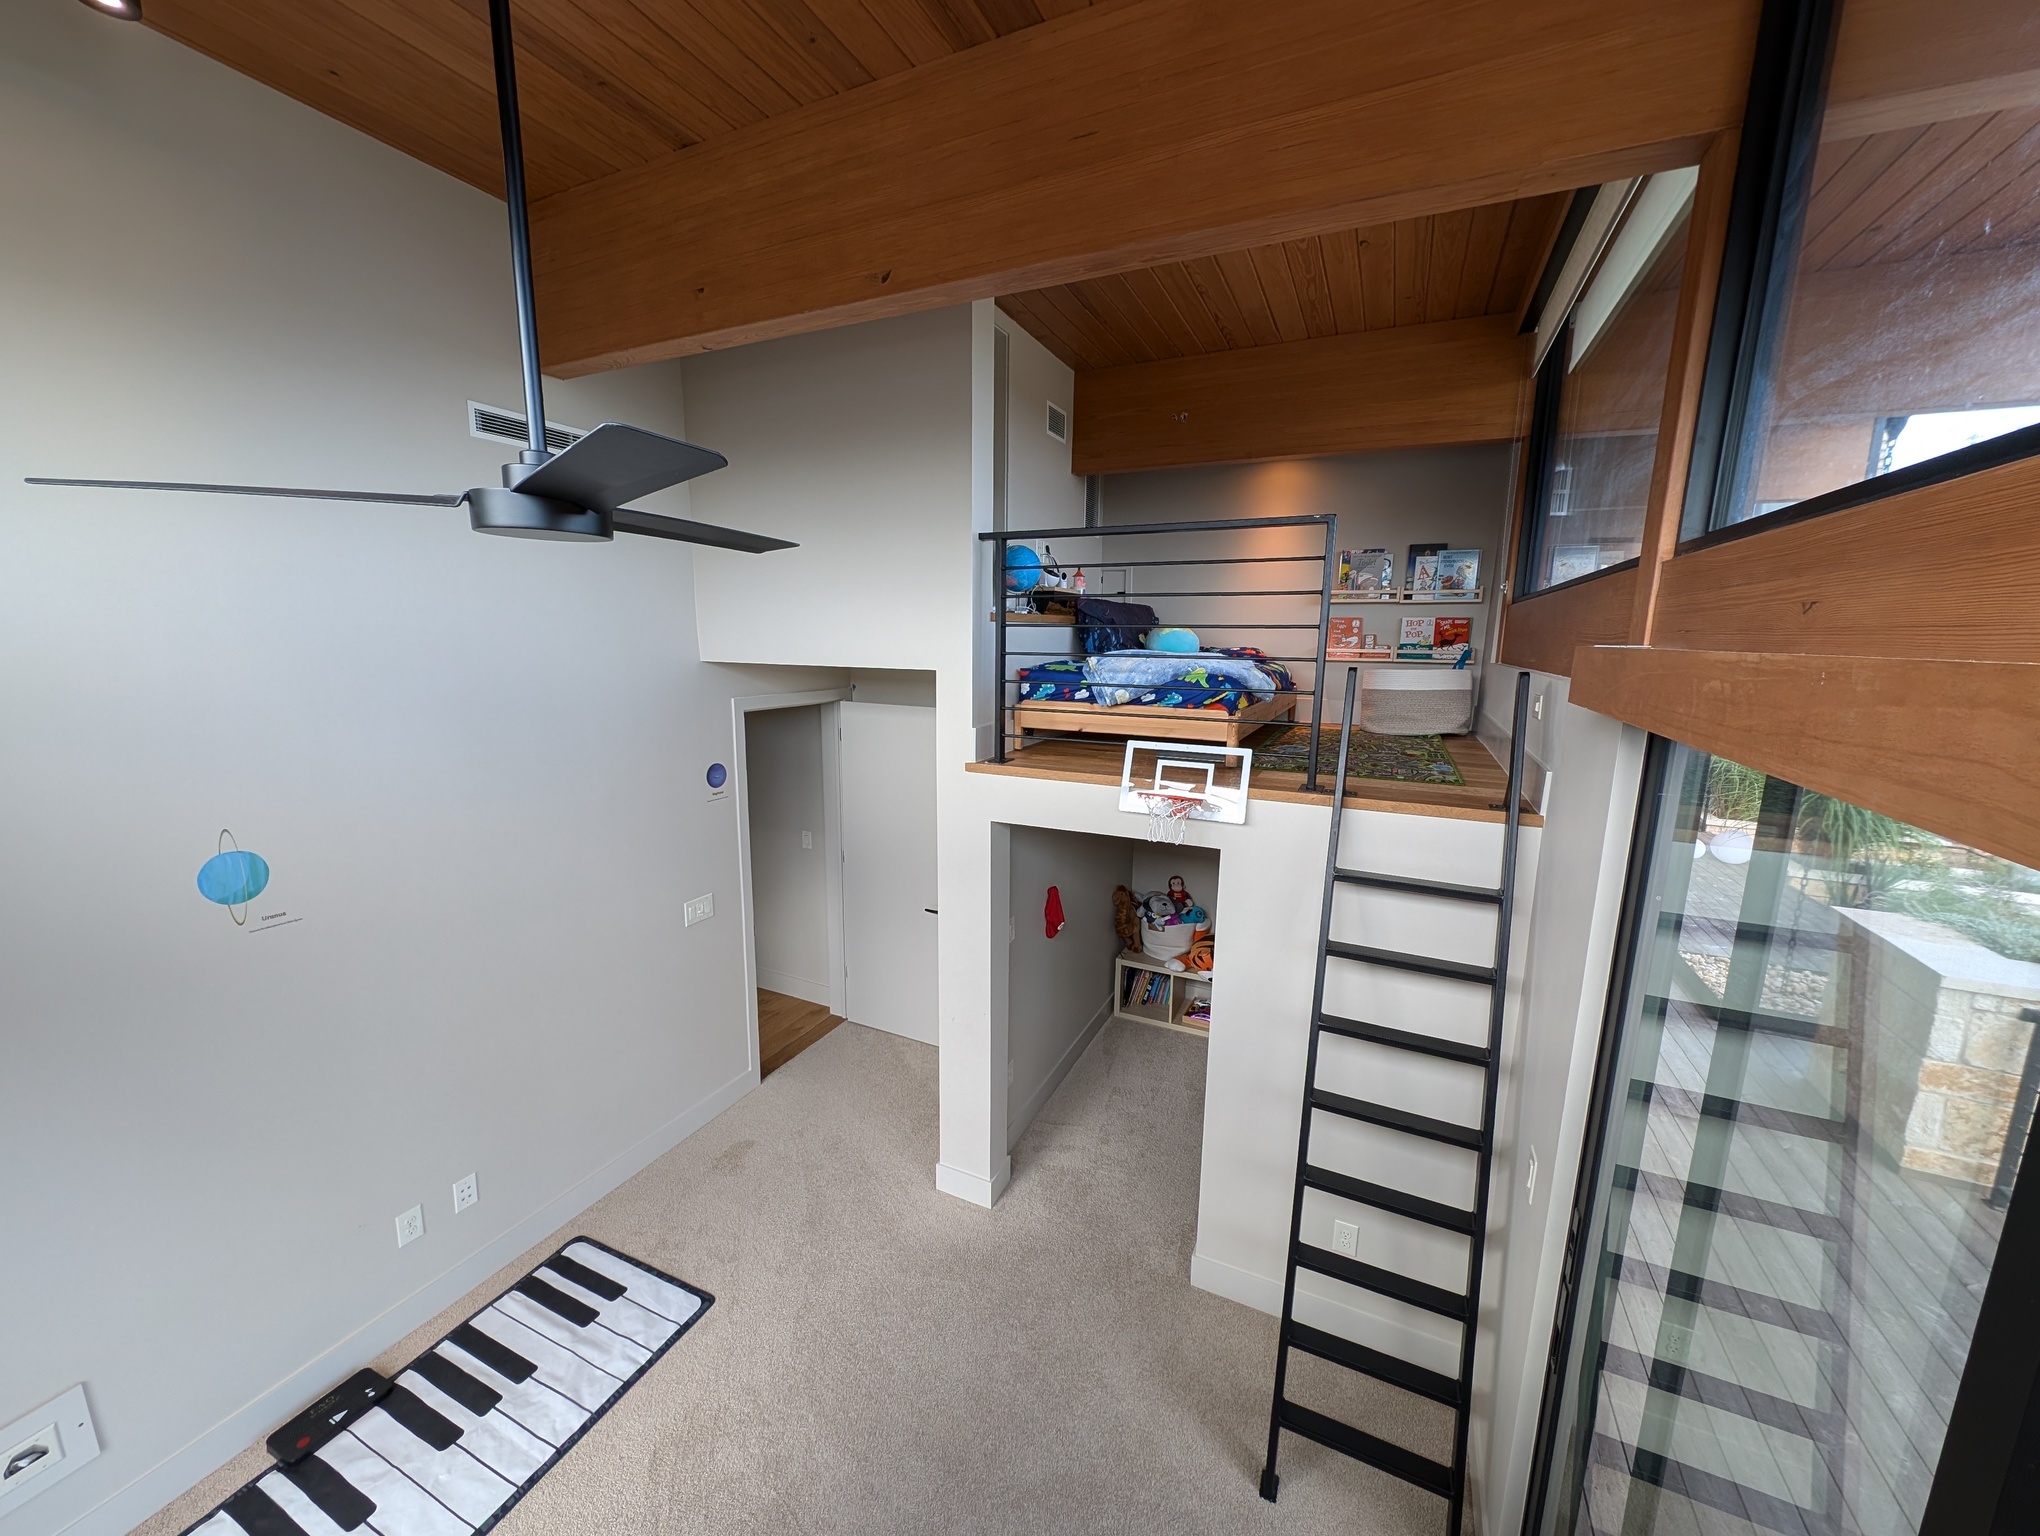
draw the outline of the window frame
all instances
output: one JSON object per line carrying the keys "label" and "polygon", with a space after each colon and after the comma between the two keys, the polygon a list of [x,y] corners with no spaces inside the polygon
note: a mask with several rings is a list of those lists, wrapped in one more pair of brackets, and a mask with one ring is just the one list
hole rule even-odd
{"label": "window frame", "polygon": [[1789,305],[1845,0],[1766,0],[1762,13],[1691,446],[1675,557],[1785,525],[1858,507],[2040,455],[2040,427],[2026,427],[1736,522],[1724,522],[1760,464],[1760,427],[1789,318]]}

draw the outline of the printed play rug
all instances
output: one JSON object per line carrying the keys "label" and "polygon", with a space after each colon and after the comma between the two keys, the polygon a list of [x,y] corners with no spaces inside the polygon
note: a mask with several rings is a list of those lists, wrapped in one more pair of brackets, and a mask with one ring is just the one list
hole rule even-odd
{"label": "printed play rug", "polygon": [[699,1318],[714,1298],[591,1239],[580,1236],[402,1370],[393,1383],[364,1370],[269,1438],[268,1447],[279,1464],[233,1494],[185,1536],[312,1536],[359,1531],[377,1536],[477,1536],[490,1530]]}
{"label": "printed play rug", "polygon": [[[1392,736],[1354,730],[1348,762],[1348,778],[1356,778],[1458,786],[1466,783],[1439,736]],[[1254,771],[1306,773],[1312,738],[1316,741],[1318,772],[1327,777],[1336,771],[1340,736],[1335,728],[1318,732],[1310,725],[1292,725],[1276,735],[1252,743]]]}

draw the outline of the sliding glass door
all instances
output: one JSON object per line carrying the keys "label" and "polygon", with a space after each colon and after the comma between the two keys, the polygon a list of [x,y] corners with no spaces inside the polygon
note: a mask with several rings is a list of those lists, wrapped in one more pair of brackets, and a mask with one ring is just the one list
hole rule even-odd
{"label": "sliding glass door", "polygon": [[1632,876],[1630,949],[1611,1003],[1542,1430],[1542,1476],[1526,1528],[1539,1536],[1779,1532],[1794,1536],[1911,1536],[1914,1532],[1995,1529],[1927,1513],[1962,1497],[1990,1511],[2005,1465],[2031,1383],[2035,1200],[2012,1203],[2040,1077],[2040,875],[1700,752],[1659,742]]}

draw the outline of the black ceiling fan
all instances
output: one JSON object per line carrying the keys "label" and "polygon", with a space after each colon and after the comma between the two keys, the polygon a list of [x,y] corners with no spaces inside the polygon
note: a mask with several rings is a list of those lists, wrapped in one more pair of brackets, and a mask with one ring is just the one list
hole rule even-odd
{"label": "black ceiling fan", "polygon": [[[198,483],[28,477],[29,484],[196,492],[446,507],[466,505],[475,531],[519,537],[572,541],[606,541],[619,531],[754,553],[797,547],[789,541],[631,509],[625,504],[727,465],[721,453],[633,426],[606,422],[555,455],[545,446],[545,417],[535,323],[535,303],[509,0],[490,0],[489,7],[511,239],[529,446],[502,470],[503,483],[444,495]],[[115,15],[140,14],[138,5],[130,11],[96,1]]]}

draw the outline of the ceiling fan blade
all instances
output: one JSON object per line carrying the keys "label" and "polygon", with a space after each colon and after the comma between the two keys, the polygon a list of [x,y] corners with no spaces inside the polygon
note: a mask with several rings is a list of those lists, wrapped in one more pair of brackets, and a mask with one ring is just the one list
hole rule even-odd
{"label": "ceiling fan blade", "polygon": [[460,494],[442,495],[343,490],[271,487],[225,484],[26,477],[25,483],[39,485],[246,495],[302,499],[452,507],[460,506],[466,498]]}
{"label": "ceiling fan blade", "polygon": [[526,493],[566,501],[597,510],[612,510],[642,497],[725,466],[728,461],[720,453],[636,427],[615,423],[604,423],[518,481],[516,488]]}
{"label": "ceiling fan blade", "polygon": [[694,521],[629,510],[616,510],[611,517],[615,532],[627,532],[752,553],[799,547],[797,543]]}

